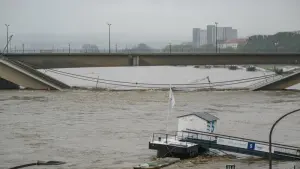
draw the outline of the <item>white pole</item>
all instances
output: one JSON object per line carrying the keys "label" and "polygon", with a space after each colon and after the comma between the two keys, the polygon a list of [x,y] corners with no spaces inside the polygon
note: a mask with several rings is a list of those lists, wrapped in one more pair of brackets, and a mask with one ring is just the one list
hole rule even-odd
{"label": "white pole", "polygon": [[171,84],[170,86],[168,100],[168,111],[167,116],[166,129],[166,135],[168,132],[168,121],[169,115],[171,111],[171,103],[170,96],[171,88]]}

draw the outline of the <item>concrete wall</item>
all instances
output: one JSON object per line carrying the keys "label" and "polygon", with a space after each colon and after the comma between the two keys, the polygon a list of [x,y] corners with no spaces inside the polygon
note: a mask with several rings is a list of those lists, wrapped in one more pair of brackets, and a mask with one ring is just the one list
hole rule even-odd
{"label": "concrete wall", "polygon": [[[83,67],[102,67],[125,66],[131,66],[135,65],[144,66],[153,66],[176,65],[221,65],[244,64],[300,64],[300,53],[230,53],[200,53],[202,54],[184,53],[168,54],[164,53],[142,54],[132,53],[134,54],[108,54],[102,53],[90,54],[86,53],[66,54],[38,53],[34,54],[9,54],[6,56],[10,59],[13,59],[21,61],[37,67],[38,68],[60,68]],[[133,64],[135,59],[139,56],[139,63]]]}

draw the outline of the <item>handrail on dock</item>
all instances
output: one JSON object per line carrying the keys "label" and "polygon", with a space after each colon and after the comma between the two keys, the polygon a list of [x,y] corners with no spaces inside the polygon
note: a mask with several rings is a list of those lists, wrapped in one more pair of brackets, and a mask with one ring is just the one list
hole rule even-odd
{"label": "handrail on dock", "polygon": [[[250,141],[258,143],[265,145],[269,145],[270,144],[266,141],[262,141],[253,139],[249,139],[242,137],[230,136],[222,134],[212,133],[200,131],[188,129],[187,131],[177,131],[176,133],[180,132],[196,134],[200,134],[210,136],[214,136],[215,138],[215,136],[224,138],[233,139],[231,138],[241,141]],[[300,147],[293,146],[289,145],[286,145],[278,143],[272,143],[273,146],[278,146],[276,147],[284,148],[288,147],[288,148],[300,150]]]}

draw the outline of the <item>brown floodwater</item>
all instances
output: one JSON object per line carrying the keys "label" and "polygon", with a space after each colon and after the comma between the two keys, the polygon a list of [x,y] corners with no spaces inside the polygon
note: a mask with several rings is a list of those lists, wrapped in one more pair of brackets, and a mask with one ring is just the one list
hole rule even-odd
{"label": "brown floodwater", "polygon": [[[30,91],[0,91],[0,168],[5,169],[14,166],[42,160],[46,161],[53,160],[64,161],[68,163],[60,166],[38,167],[34,168],[68,169],[121,168],[131,168],[137,164],[151,160],[157,152],[148,149],[148,142],[153,132],[163,132],[166,125],[166,116],[168,105],[168,91],[122,91],[116,92],[75,90],[64,92]],[[300,107],[300,92],[291,91],[275,92],[221,91],[203,91],[201,92],[174,92],[176,104],[169,118],[169,129],[175,131],[177,127],[177,116],[196,111],[204,111],[212,113],[220,118],[219,133],[267,141],[269,130],[273,122],[282,114]],[[167,168],[190,168],[215,169],[224,168],[226,164],[235,164],[237,169],[268,168],[268,162],[260,159],[256,160],[240,154],[238,159],[232,159],[216,157],[203,160],[185,160]],[[300,146],[300,112],[287,118],[278,124],[273,135],[274,142]],[[274,169],[291,169],[296,162],[284,162],[274,161]]]}

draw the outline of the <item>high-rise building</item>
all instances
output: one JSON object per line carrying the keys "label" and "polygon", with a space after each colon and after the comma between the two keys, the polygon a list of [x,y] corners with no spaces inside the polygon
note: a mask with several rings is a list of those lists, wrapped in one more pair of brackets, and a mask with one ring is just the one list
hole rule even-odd
{"label": "high-rise building", "polygon": [[238,37],[238,30],[236,29],[232,29],[232,39],[237,39]]}
{"label": "high-rise building", "polygon": [[193,28],[193,47],[195,48],[199,48],[200,46],[200,37],[201,29],[199,28]]}
{"label": "high-rise building", "polygon": [[207,30],[200,30],[200,46],[203,45],[207,44]]}
{"label": "high-rise building", "polygon": [[224,41],[228,40],[237,39],[238,37],[237,29],[232,29],[232,27],[217,27],[217,33],[216,30],[216,26],[214,25],[207,25],[207,44],[213,44],[213,46],[216,42],[216,32],[217,34],[217,40],[220,41]]}
{"label": "high-rise building", "polygon": [[215,31],[216,29],[215,25],[207,25],[207,44],[215,44],[215,40],[217,39],[215,39],[216,35],[215,37],[216,33]]}
{"label": "high-rise building", "polygon": [[218,27],[217,30],[217,39],[218,41],[222,41],[226,39],[225,32],[225,28],[223,27]]}
{"label": "high-rise building", "polygon": [[225,40],[229,40],[233,39],[232,36],[232,27],[224,27],[224,40],[227,41]]}

